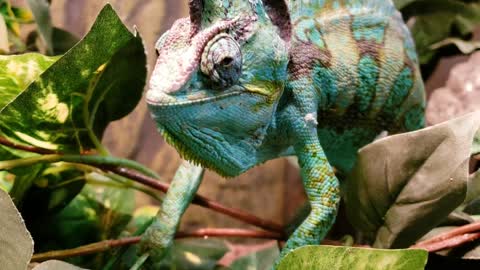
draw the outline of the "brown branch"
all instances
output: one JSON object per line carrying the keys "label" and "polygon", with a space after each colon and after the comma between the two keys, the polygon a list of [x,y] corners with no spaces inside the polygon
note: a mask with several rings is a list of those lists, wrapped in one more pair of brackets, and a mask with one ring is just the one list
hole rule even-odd
{"label": "brown branch", "polygon": [[47,252],[43,253],[34,254],[32,257],[31,262],[40,262],[53,259],[62,259],[71,257],[80,256],[97,253],[103,252],[115,247],[137,244],[141,239],[140,237],[131,237],[115,240],[105,240],[100,242],[94,243],[71,249],[52,251]]}
{"label": "brown branch", "polygon": [[34,153],[43,154],[58,154],[57,152],[53,150],[47,149],[31,146],[18,144],[14,142],[12,142],[7,139],[3,137],[0,137],[0,144],[5,146],[21,150]]}
{"label": "brown branch", "polygon": [[448,238],[441,241],[440,241],[418,245],[418,244],[411,247],[411,248],[424,249],[428,251],[429,252],[436,252],[441,250],[453,248],[461,246],[464,244],[480,239],[480,232],[476,232],[478,233],[469,233]]}
{"label": "brown branch", "polygon": [[468,242],[475,240],[480,238],[480,222],[476,222],[459,227],[446,232],[439,235],[418,243],[410,247],[413,248],[419,248],[428,250],[430,252],[435,252],[443,249],[456,247]]}
{"label": "brown branch", "polygon": [[474,233],[478,231],[480,231],[480,222],[475,222],[477,223],[473,223],[469,224],[456,228],[444,233],[438,235],[431,238],[418,243],[411,247],[416,247],[425,246],[432,243],[437,242],[444,241],[451,238],[461,235],[465,234]]}
{"label": "brown branch", "polygon": [[[131,237],[114,240],[106,240],[99,242],[86,245],[71,249],[52,251],[35,254],[32,257],[31,262],[40,262],[55,259],[61,259],[78,256],[82,256],[92,254],[103,252],[116,247],[138,244],[141,240],[141,236]],[[283,240],[283,238],[280,234],[269,232],[254,230],[235,229],[225,228],[206,228],[192,231],[178,232],[175,237],[178,238],[193,238],[216,237],[234,237],[249,238],[268,239]]]}
{"label": "brown branch", "polygon": [[[200,195],[196,195],[191,203],[193,203],[212,210],[226,215],[236,219],[263,229],[272,231],[282,235],[285,235],[283,226],[271,221],[263,219],[239,209],[227,207],[218,202],[209,199]],[[161,182],[155,178],[149,177],[138,172],[126,168],[107,166],[100,166],[92,163],[91,166],[104,170],[106,170],[125,177],[142,184],[165,193],[169,190],[169,184]],[[3,145],[25,151],[43,154],[61,154],[63,153],[37,147],[21,145],[11,142],[5,138],[0,137],[0,144]]]}
{"label": "brown branch", "polygon": [[182,232],[181,231],[176,234],[176,238],[193,238],[216,237],[234,237],[249,238],[266,239],[285,240],[283,236],[279,233],[263,231],[259,230],[253,230],[230,228],[203,228],[205,229],[200,229],[192,231]]}
{"label": "brown branch", "polygon": [[[257,226],[263,229],[273,231],[282,235],[284,235],[284,230],[282,226],[271,221],[265,220],[239,209],[227,207],[217,202],[200,195],[196,195],[191,203],[193,203],[226,215],[249,224]],[[106,167],[107,170],[135,181],[136,182],[143,184],[152,188],[166,193],[169,189],[169,185],[161,182],[153,178],[144,175],[135,171],[124,168],[114,167]]]}

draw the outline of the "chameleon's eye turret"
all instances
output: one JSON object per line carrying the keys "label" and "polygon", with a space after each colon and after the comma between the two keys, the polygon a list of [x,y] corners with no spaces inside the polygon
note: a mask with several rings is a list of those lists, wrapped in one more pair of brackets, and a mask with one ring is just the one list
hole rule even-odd
{"label": "chameleon's eye turret", "polygon": [[227,88],[237,83],[242,73],[242,55],[240,46],[234,38],[226,34],[221,34],[216,37],[207,44],[203,53],[201,63],[201,69],[204,74],[210,77],[211,80],[221,88]]}

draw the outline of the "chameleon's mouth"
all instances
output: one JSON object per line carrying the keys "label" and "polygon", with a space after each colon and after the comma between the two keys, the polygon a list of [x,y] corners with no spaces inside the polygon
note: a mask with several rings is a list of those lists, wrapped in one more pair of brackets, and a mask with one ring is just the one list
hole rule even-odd
{"label": "chameleon's mouth", "polygon": [[150,105],[160,107],[175,106],[179,106],[197,104],[205,103],[210,101],[223,99],[228,97],[237,96],[245,93],[245,88],[237,85],[232,87],[227,90],[221,92],[221,94],[215,93],[212,94],[212,91],[205,91],[207,90],[197,91],[193,92],[186,95],[174,95],[168,94],[164,92],[153,89],[148,90],[146,97],[146,102]]}

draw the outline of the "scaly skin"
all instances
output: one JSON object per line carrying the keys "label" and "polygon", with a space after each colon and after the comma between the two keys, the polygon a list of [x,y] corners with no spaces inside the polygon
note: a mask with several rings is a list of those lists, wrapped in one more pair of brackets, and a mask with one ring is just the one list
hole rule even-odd
{"label": "scaly skin", "polygon": [[[390,0],[291,0],[287,2],[271,0],[190,0],[190,18],[179,20],[157,43],[159,57],[151,79],[147,99],[152,115],[164,136],[185,158],[228,177],[239,175],[257,164],[285,155],[294,155],[298,157],[305,189],[312,208],[311,213],[288,240],[281,256],[300,246],[319,243],[333,224],[339,200],[339,184],[331,165],[347,173],[352,169],[358,149],[371,141],[384,129],[392,133],[414,130],[423,127],[425,100],[423,84],[420,75],[414,45],[407,28]],[[153,249],[164,250],[166,243],[170,243],[178,223],[169,226],[150,228],[148,233],[170,238],[157,241],[155,237],[144,237],[144,244]],[[184,199],[173,196],[185,206],[196,189],[183,189]],[[161,219],[156,222],[170,223]]]}

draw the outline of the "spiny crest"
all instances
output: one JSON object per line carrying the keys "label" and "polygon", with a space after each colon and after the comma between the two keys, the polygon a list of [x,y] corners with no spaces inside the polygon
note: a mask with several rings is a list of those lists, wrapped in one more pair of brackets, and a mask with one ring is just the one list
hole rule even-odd
{"label": "spiny crest", "polygon": [[257,17],[261,21],[270,18],[271,22],[278,27],[281,37],[289,42],[291,30],[290,14],[289,16],[288,6],[285,0],[189,0],[190,20],[192,25],[191,32],[192,36],[198,33],[203,28],[208,27],[220,19],[234,18],[243,13],[244,14]]}
{"label": "spiny crest", "polygon": [[290,5],[291,13],[299,16],[307,14],[305,13],[317,12],[321,12],[321,13],[334,11],[338,9],[346,8],[351,11],[352,14],[356,14],[356,13],[366,9],[380,13],[384,15],[389,16],[396,12],[396,8],[391,0],[289,0]]}

